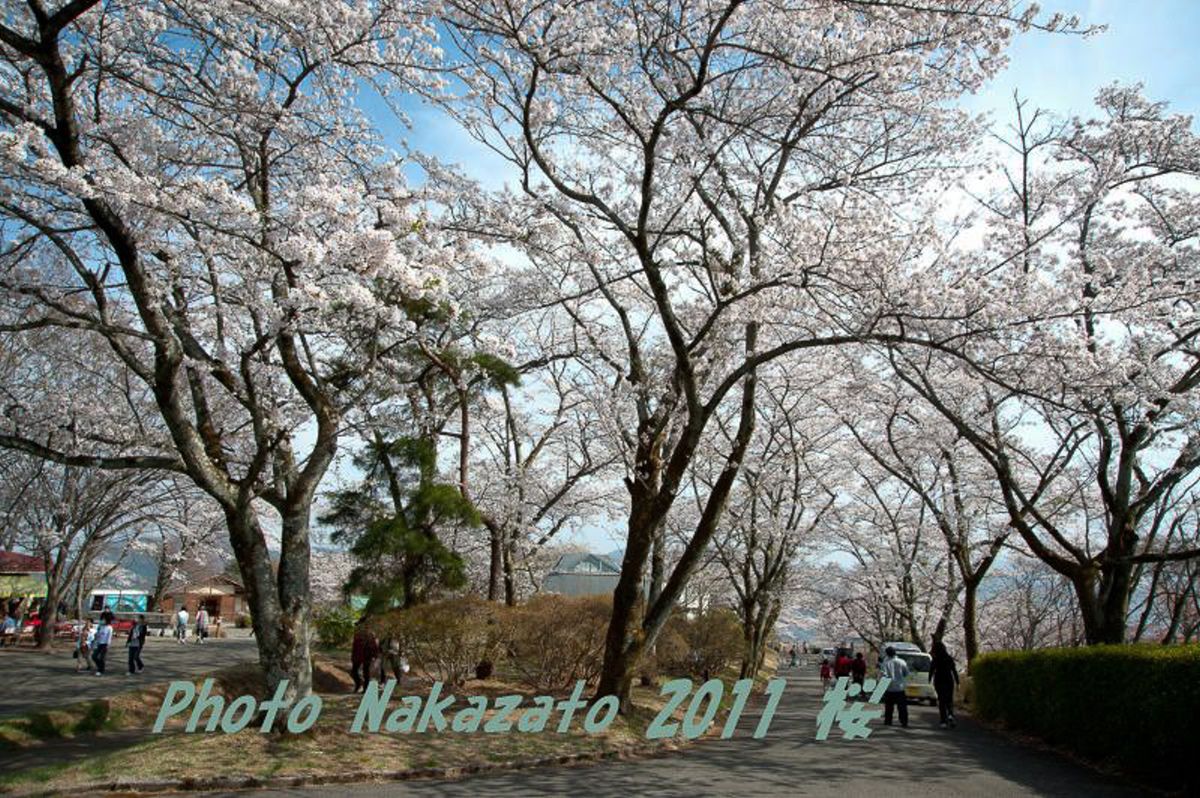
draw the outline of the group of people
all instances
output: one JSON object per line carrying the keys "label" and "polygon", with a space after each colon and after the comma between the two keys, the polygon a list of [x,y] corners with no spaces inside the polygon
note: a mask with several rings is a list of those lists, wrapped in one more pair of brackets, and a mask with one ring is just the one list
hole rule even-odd
{"label": "group of people", "polygon": [[[801,643],[801,648],[797,648],[797,644],[792,644],[789,654],[790,658],[790,667],[796,667],[798,663],[798,656],[801,654],[808,654],[808,647],[807,643]],[[781,642],[777,650],[782,654],[783,652],[783,646]]]}
{"label": "group of people", "polygon": [[[92,671],[97,677],[106,673],[107,656],[114,634],[114,616],[111,610],[105,610],[101,615],[98,625],[93,627],[90,619],[86,620],[78,633],[74,655],[76,661],[75,672]],[[127,633],[125,643],[128,655],[128,676],[136,675],[144,669],[144,663],[141,656],[148,632],[148,626],[144,615],[139,614]]]}
{"label": "group of people", "polygon": [[[901,726],[907,728],[908,724],[907,696],[906,689],[911,672],[907,663],[898,655],[894,647],[888,645],[879,664],[879,677],[890,679],[884,694],[884,723],[889,726],[893,725],[893,717],[897,714]],[[957,725],[954,715],[954,695],[959,679],[956,663],[941,640],[935,640],[932,646],[930,672],[929,677],[937,697],[941,729]],[[840,652],[832,665],[827,658],[821,661],[820,674],[823,690],[827,690],[835,679],[845,676],[853,683],[864,685],[867,667],[863,654],[858,651],[852,660],[846,652]]]}
{"label": "group of people", "polygon": [[365,618],[360,618],[356,625],[351,647],[351,674],[354,684],[354,692],[365,692],[371,678],[375,661],[379,660],[378,680],[382,683],[386,678],[389,666],[397,682],[401,681],[404,673],[409,672],[409,665],[401,654],[399,640],[390,637],[381,643],[375,634],[365,623]]}
{"label": "group of people", "polygon": [[[209,618],[207,610],[202,606],[197,609],[195,621],[195,639],[197,643],[204,643],[208,636]],[[186,607],[181,607],[175,616],[175,627],[174,636],[180,644],[186,643],[188,630],[189,614]]]}

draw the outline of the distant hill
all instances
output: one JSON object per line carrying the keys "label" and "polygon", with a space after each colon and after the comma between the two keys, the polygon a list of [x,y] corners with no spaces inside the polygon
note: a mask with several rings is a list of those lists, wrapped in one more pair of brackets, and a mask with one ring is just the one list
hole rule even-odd
{"label": "distant hill", "polygon": [[775,628],[776,633],[781,640],[788,640],[812,641],[820,636],[820,619],[801,608],[785,608],[781,612]]}

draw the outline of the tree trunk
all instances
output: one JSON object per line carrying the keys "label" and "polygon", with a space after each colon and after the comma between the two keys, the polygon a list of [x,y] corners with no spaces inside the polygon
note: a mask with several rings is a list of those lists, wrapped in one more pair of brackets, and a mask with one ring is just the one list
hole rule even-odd
{"label": "tree trunk", "polygon": [[767,642],[770,632],[774,628],[781,610],[781,605],[777,602],[773,604],[760,631],[760,638],[758,648],[758,659],[755,664],[755,669],[752,675],[756,677],[763,667],[768,647]]}
{"label": "tree trunk", "polygon": [[755,603],[752,599],[748,599],[743,606],[742,615],[743,651],[739,674],[739,679],[751,678],[758,660],[757,653],[759,613],[755,613]]}
{"label": "tree trunk", "polygon": [[1130,594],[1132,586],[1132,566],[1127,563],[1117,563],[1103,566],[1100,584],[1101,612],[1099,634],[1098,639],[1089,642],[1111,643],[1118,644],[1125,642],[1127,634]]}
{"label": "tree trunk", "polygon": [[645,566],[653,541],[656,526],[650,517],[652,499],[644,490],[636,490],[632,500],[626,547],[619,578],[613,596],[613,610],[607,632],[603,665],[596,696],[614,695],[618,697],[621,714],[628,712],[632,677],[641,654],[643,639],[641,624],[643,609],[642,585]]}
{"label": "tree trunk", "polygon": [[504,576],[503,561],[503,541],[501,535],[501,528],[494,524],[488,524],[489,536],[489,577],[487,597],[488,601],[499,601],[500,597],[502,580]]}
{"label": "tree trunk", "polygon": [[1180,595],[1172,608],[1171,619],[1167,630],[1161,642],[1166,646],[1175,642],[1183,615],[1183,611],[1185,608],[1192,592],[1195,588],[1195,581],[1190,581],[1186,590]]}
{"label": "tree trunk", "polygon": [[1155,563],[1150,584],[1146,596],[1145,605],[1138,621],[1133,637],[1131,642],[1140,642],[1146,630],[1148,622],[1153,610],[1161,575],[1165,566],[1165,562]]}
{"label": "tree trunk", "polygon": [[512,545],[506,541],[502,553],[502,562],[504,577],[505,604],[510,607],[516,606],[517,600],[514,567],[512,553]]}
{"label": "tree trunk", "polygon": [[664,579],[665,565],[665,541],[664,531],[660,528],[654,537],[651,556],[651,576],[647,603],[652,606],[662,591]]}
{"label": "tree trunk", "polygon": [[971,663],[978,654],[977,603],[977,596],[978,582],[974,580],[965,580],[964,585],[963,624],[965,655],[967,671],[969,672]]}
{"label": "tree trunk", "polygon": [[257,515],[248,504],[225,511],[231,540],[247,594],[256,644],[265,681],[265,695],[271,696],[284,679],[289,683],[283,695],[288,706],[311,693],[309,566],[311,556],[308,533],[308,504],[284,513],[282,518],[280,559],[277,572],[272,566],[270,555]]}
{"label": "tree trunk", "polygon": [[156,612],[161,605],[167,589],[168,577],[166,542],[164,538],[163,546],[160,553],[157,565],[157,571],[154,584],[148,606],[148,610]]}
{"label": "tree trunk", "polygon": [[54,574],[51,578],[47,579],[47,594],[39,613],[40,622],[37,632],[37,648],[42,649],[52,648],[54,628],[58,618],[58,606],[61,593],[58,574]]}

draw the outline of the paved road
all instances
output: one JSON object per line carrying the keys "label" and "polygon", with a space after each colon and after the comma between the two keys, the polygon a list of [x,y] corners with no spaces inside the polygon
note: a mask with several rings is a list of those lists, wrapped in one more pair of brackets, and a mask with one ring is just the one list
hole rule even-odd
{"label": "paved road", "polygon": [[253,638],[211,639],[203,644],[180,644],[170,637],[149,637],[143,655],[145,670],[137,677],[126,677],[126,652],[122,639],[110,648],[105,676],[99,678],[87,673],[76,673],[69,646],[48,655],[31,649],[0,649],[0,718],[71,704],[131,689],[149,682],[160,682],[197,675],[258,657]]}
{"label": "paved road", "polygon": [[[842,741],[836,729],[827,742],[813,739],[820,687],[817,679],[792,675],[768,736],[759,741],[748,737],[756,722],[745,719],[740,725],[747,736],[701,743],[685,752],[653,759],[480,775],[455,782],[415,782],[257,792],[258,796],[301,798],[404,796],[434,796],[473,798],[478,796],[583,795],[594,798],[652,795],[817,796],[1004,796],[1049,795],[1126,796],[1141,793],[1048,753],[1020,747],[964,719],[956,730],[939,730],[935,708],[913,708],[909,729],[871,724],[875,730],[867,740]],[[235,798],[247,793],[210,793]]]}

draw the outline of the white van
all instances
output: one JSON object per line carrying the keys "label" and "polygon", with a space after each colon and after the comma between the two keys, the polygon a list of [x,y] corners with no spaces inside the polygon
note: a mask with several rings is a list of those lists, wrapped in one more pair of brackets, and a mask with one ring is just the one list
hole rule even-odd
{"label": "white van", "polygon": [[905,690],[907,698],[911,701],[927,701],[933,705],[937,704],[936,692],[930,680],[930,674],[932,659],[931,655],[922,651],[919,646],[907,641],[889,641],[882,644],[883,651],[890,647],[896,650],[896,656],[904,661],[908,666],[910,673]]}

